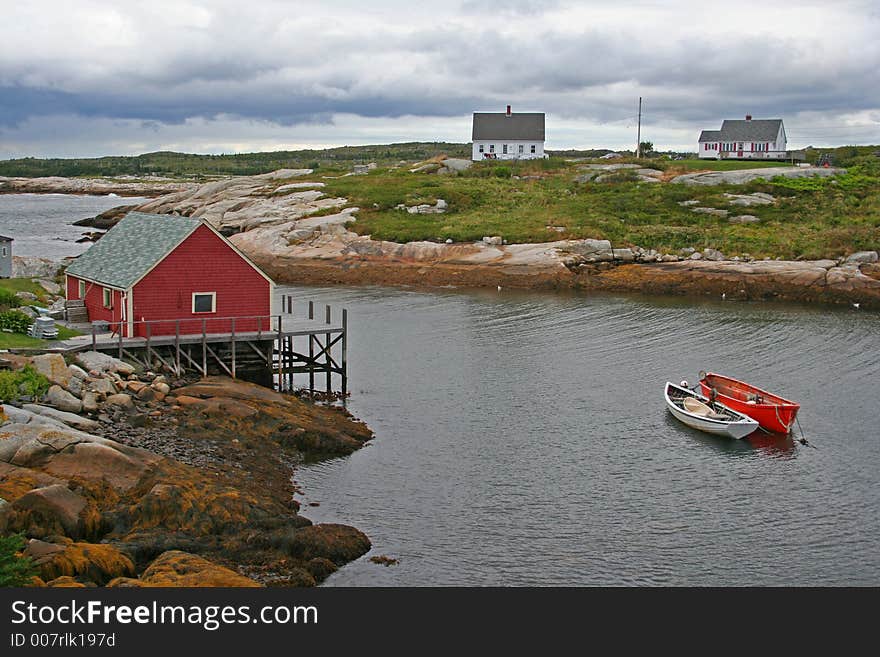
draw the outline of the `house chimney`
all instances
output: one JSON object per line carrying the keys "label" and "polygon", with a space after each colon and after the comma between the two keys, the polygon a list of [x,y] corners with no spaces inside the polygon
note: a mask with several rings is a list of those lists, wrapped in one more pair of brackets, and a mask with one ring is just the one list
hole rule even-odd
{"label": "house chimney", "polygon": [[506,110],[506,116],[509,117],[511,116],[511,105],[507,105]]}
{"label": "house chimney", "polygon": [[748,114],[745,116],[745,120],[747,121],[751,121],[752,119],[752,115]]}

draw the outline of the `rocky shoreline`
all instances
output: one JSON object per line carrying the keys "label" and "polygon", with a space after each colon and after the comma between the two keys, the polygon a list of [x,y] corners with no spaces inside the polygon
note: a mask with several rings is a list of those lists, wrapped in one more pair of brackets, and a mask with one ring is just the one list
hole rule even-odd
{"label": "rocky shoreline", "polygon": [[[880,308],[880,277],[877,251],[863,251],[833,260],[806,261],[758,260],[745,255],[729,258],[713,249],[686,249],[673,253],[638,247],[616,248],[606,240],[583,239],[531,244],[507,244],[502,236],[487,236],[475,243],[412,242],[403,244],[378,240],[352,232],[346,227],[356,220],[358,208],[349,206],[346,198],[327,198],[311,169],[291,169],[253,176],[229,177],[202,185],[183,183],[173,191],[136,206],[122,206],[81,224],[108,229],[128,210],[200,217],[211,223],[280,284],[401,285],[423,287],[511,287],[529,289],[577,289],[671,295],[714,295],[734,298],[863,305],[867,308]],[[700,207],[697,200],[680,202],[694,212],[711,214],[735,224],[761,221],[740,209],[776,203],[770,194],[724,194],[728,208]],[[682,184],[715,184],[721,172],[682,175]],[[828,176],[843,170],[794,168],[782,171],[791,176]],[[445,213],[447,202],[440,200],[433,206],[400,207],[410,213]],[[747,180],[762,173],[758,171],[722,172],[727,182]],[[604,175],[609,167],[627,165],[591,165],[588,175]],[[66,189],[61,182],[52,191]]]}
{"label": "rocky shoreline", "polygon": [[139,372],[126,363],[92,352],[77,355],[77,364],[68,364],[60,354],[26,357],[5,354],[14,370],[29,366],[50,380],[51,388],[36,404],[26,399],[3,405],[0,415],[0,532],[22,532],[29,539],[24,551],[40,569],[35,586],[314,586],[342,565],[369,551],[370,539],[352,526],[313,523],[299,513],[291,471],[298,462],[349,454],[373,438],[369,428],[340,409],[321,406],[245,382],[219,377],[187,382],[152,372]]}

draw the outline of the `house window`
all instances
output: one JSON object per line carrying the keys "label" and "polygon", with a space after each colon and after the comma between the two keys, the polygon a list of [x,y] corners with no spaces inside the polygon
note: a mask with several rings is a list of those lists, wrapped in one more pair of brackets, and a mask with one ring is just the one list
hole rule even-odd
{"label": "house window", "polygon": [[85,281],[80,280],[78,283],[78,299],[85,299],[86,293],[86,285]]}
{"label": "house window", "polygon": [[520,144],[518,147],[518,152],[519,154],[523,154],[524,152],[524,145]]}
{"label": "house window", "polygon": [[112,290],[104,287],[102,291],[103,295],[103,307],[107,309],[112,309]]}
{"label": "house window", "polygon": [[199,313],[212,313],[216,312],[216,292],[196,292],[192,294],[192,311],[194,314]]}
{"label": "house window", "polygon": [[490,149],[489,151],[490,153],[494,153],[495,151],[495,146],[494,144],[490,144],[489,149]]}
{"label": "house window", "polygon": [[479,146],[479,153],[483,153],[484,151],[484,146],[485,145],[481,144]]}
{"label": "house window", "polygon": [[537,153],[536,152],[536,145],[534,144],[533,143],[530,147],[530,152],[533,154]]}
{"label": "house window", "polygon": [[2,249],[2,257],[4,257],[4,258],[8,256],[8,248],[7,246],[3,246]]}
{"label": "house window", "polygon": [[503,144],[502,148],[502,152],[503,154],[507,154],[508,152],[508,146],[507,144]]}

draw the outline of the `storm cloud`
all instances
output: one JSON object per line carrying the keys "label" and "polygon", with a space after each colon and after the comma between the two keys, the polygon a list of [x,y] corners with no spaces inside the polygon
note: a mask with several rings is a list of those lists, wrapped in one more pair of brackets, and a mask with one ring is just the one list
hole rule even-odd
{"label": "storm cloud", "polygon": [[706,2],[579,2],[512,0],[450,2],[442,5],[392,1],[370,3],[198,0],[148,3],[88,0],[76,3],[44,2],[7,8],[0,29],[0,158],[24,156],[125,154],[168,148],[206,153],[416,140],[469,141],[471,111],[500,110],[509,102],[515,110],[547,112],[548,147],[632,147],[638,97],[644,97],[642,134],[661,148],[693,149],[700,129],[719,127],[721,120],[745,115],[785,119],[792,146],[880,142],[880,18],[874,2],[800,3],[742,0],[723,9]]}

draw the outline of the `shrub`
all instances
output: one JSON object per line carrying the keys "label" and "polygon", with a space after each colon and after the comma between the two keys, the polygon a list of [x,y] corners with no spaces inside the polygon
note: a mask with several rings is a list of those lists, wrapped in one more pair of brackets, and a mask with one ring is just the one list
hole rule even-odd
{"label": "shrub", "polygon": [[48,379],[28,365],[18,372],[6,371],[0,372],[0,400],[8,402],[18,399],[22,394],[36,399],[46,394],[50,386]]}
{"label": "shrub", "polygon": [[18,310],[8,310],[0,313],[0,330],[5,330],[17,333],[26,334],[28,331],[33,321],[29,316]]}
{"label": "shrub", "polygon": [[511,178],[512,172],[510,168],[506,166],[497,166],[493,168],[493,176],[500,178]]}
{"label": "shrub", "polygon": [[21,304],[20,298],[16,296],[14,292],[8,289],[0,288],[0,307],[3,307],[7,309],[19,307]]}
{"label": "shrub", "polygon": [[31,584],[32,579],[37,573],[37,568],[29,557],[18,556],[18,552],[25,546],[25,540],[22,534],[12,534],[7,536],[0,536],[0,587],[19,587]]}

